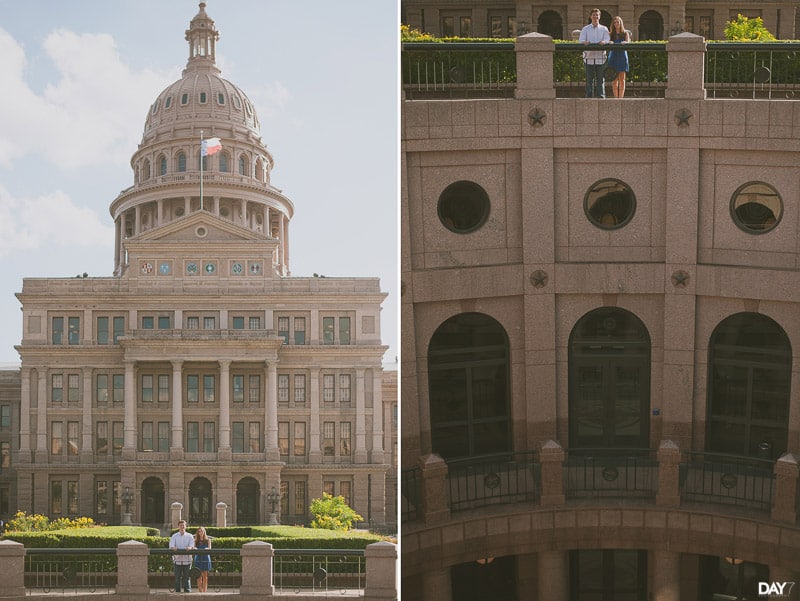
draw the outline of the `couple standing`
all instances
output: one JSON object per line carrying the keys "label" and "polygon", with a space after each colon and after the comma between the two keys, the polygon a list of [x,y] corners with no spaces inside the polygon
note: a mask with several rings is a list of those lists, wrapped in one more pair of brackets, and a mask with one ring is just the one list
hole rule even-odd
{"label": "couple standing", "polygon": [[[627,52],[611,50],[606,64],[606,51],[598,50],[584,51],[584,59],[586,74],[586,97],[605,98],[604,71],[607,66],[616,71],[616,77],[611,81],[613,96],[620,99],[624,96],[626,73],[629,69]],[[584,44],[604,44],[609,43],[618,44],[630,42],[630,36],[624,27],[622,20],[619,16],[613,18],[610,30],[600,23],[600,10],[595,8],[590,13],[591,23],[581,29],[579,41]]]}

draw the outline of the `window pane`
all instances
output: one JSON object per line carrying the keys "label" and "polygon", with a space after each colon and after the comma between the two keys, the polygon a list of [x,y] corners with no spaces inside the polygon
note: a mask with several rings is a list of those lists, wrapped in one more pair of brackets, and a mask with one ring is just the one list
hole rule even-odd
{"label": "window pane", "polygon": [[249,448],[250,452],[261,452],[261,426],[260,422],[250,422],[249,427]]}
{"label": "window pane", "polygon": [[142,389],[141,393],[142,397],[142,402],[153,402],[153,375],[142,375],[141,381],[142,383]]}
{"label": "window pane", "polygon": [[236,453],[240,453],[244,452],[244,422],[232,422],[232,452]]}
{"label": "window pane", "polygon": [[196,403],[199,399],[199,375],[187,375],[187,401],[191,403]]}
{"label": "window pane", "polygon": [[232,324],[232,328],[235,329],[244,329],[244,317],[239,316],[237,317],[233,317]]}
{"label": "window pane", "polygon": [[259,375],[251,375],[249,378],[249,401],[252,403],[260,403],[261,395],[261,380]]}
{"label": "window pane", "polygon": [[73,345],[79,344],[80,340],[79,338],[80,334],[80,317],[68,317],[68,344]]}
{"label": "window pane", "polygon": [[171,329],[171,320],[169,316],[161,316],[159,317],[158,318],[158,328],[161,329]]}
{"label": "window pane", "polygon": [[170,376],[167,374],[160,374],[158,377],[158,402],[169,402],[170,384]]}
{"label": "window pane", "polygon": [[294,456],[305,456],[306,449],[305,438],[305,422],[295,422],[294,427]]}
{"label": "window pane", "polygon": [[166,452],[169,450],[170,432],[170,426],[169,422],[158,422],[158,452]]}
{"label": "window pane", "polygon": [[203,384],[204,386],[204,402],[215,402],[215,375],[205,375]]}
{"label": "window pane", "polygon": [[103,345],[108,344],[109,338],[109,328],[108,317],[97,317],[97,343]]}
{"label": "window pane", "polygon": [[71,402],[76,402],[80,401],[80,376],[76,374],[70,374],[68,377],[68,400]]}
{"label": "window pane", "polygon": [[242,403],[244,400],[244,375],[235,375],[232,377],[233,387],[233,402]]}
{"label": "window pane", "polygon": [[350,328],[350,317],[342,317],[339,321],[339,338],[340,344],[349,345],[351,341]]}
{"label": "window pane", "polygon": [[323,344],[329,345],[334,343],[334,317],[323,317]]}
{"label": "window pane", "polygon": [[108,455],[108,422],[103,421],[101,422],[97,422],[96,427],[96,433],[95,450],[98,455]]}
{"label": "window pane", "polygon": [[96,403],[106,403],[108,400],[108,374],[98,374],[96,382]]}
{"label": "window pane", "polygon": [[215,422],[204,422],[204,429],[203,438],[204,452],[215,452]]}

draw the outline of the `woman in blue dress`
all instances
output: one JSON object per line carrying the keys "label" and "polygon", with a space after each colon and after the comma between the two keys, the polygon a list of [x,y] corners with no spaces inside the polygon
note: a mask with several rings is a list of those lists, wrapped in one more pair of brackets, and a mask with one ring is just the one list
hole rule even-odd
{"label": "woman in blue dress", "polygon": [[[208,576],[211,566],[210,555],[206,554],[203,554],[194,556],[194,564],[200,571],[197,581],[198,592],[206,592],[208,584]],[[199,550],[211,548],[211,541],[207,535],[204,527],[199,527],[196,532],[195,537],[195,548]]]}
{"label": "woman in blue dress", "polygon": [[[613,50],[609,53],[608,66],[617,71],[616,76],[611,82],[612,91],[615,98],[624,98],[625,86],[626,74],[629,70],[629,64],[627,52],[622,50]],[[617,16],[613,18],[610,29],[610,39],[613,44],[622,44],[630,42],[630,35],[625,29],[621,18]]]}

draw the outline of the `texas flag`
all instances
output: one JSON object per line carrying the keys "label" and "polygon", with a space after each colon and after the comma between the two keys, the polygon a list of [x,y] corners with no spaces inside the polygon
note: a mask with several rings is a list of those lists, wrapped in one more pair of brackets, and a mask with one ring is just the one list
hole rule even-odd
{"label": "texas flag", "polygon": [[201,156],[207,156],[212,155],[216,153],[221,150],[222,146],[221,142],[219,138],[214,137],[207,139],[201,141]]}

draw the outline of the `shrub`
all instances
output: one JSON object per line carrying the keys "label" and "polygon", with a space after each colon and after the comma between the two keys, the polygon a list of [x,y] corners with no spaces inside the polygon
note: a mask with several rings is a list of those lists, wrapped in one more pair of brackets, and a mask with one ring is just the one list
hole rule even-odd
{"label": "shrub", "polygon": [[81,517],[73,519],[63,517],[51,521],[48,517],[40,514],[28,514],[24,511],[17,511],[13,518],[9,521],[6,527],[6,531],[23,532],[37,532],[72,529],[92,528],[96,526],[92,518],[86,517]]}
{"label": "shrub", "polygon": [[312,528],[332,530],[342,530],[346,531],[351,528],[353,521],[364,519],[351,508],[347,504],[343,496],[339,496],[335,497],[327,493],[323,493],[323,498],[319,498],[313,499],[310,508],[311,512],[315,517],[311,524]]}
{"label": "shrub", "polygon": [[775,41],[776,39],[766,28],[761,17],[751,19],[745,16],[738,14],[736,19],[727,23],[724,32],[726,39],[733,41]]}

